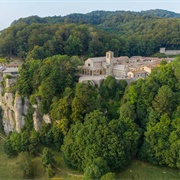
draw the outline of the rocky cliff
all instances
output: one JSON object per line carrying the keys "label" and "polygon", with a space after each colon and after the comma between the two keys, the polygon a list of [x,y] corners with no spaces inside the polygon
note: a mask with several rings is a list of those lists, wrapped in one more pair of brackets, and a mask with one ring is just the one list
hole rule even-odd
{"label": "rocky cliff", "polygon": [[20,132],[20,129],[25,125],[24,116],[25,115],[27,115],[27,111],[24,109],[28,109],[29,105],[29,102],[26,98],[25,102],[27,102],[23,104],[22,99],[16,92],[16,94],[14,98],[12,93],[8,93],[6,92],[3,97],[2,95],[0,99],[1,100],[0,104],[2,109],[2,119],[5,133],[7,134],[8,133],[11,131],[15,131]]}
{"label": "rocky cliff", "polygon": [[[5,87],[3,87],[2,83],[0,86],[0,106],[2,111],[1,112],[1,120],[4,127],[4,130],[7,135],[9,132],[14,131],[20,132],[21,129],[24,125],[25,127],[25,121],[24,119],[27,114],[28,114],[28,110],[31,105],[28,99],[26,98],[22,98],[17,92],[14,96],[12,92],[10,92],[10,88],[15,82],[15,80],[13,79],[6,79]],[[32,117],[34,126],[34,128],[37,132],[39,130],[41,126],[41,122],[43,121],[46,123],[51,123],[51,120],[48,114],[46,114],[42,116],[39,115],[38,109],[38,105],[33,105],[34,109],[34,112]]]}

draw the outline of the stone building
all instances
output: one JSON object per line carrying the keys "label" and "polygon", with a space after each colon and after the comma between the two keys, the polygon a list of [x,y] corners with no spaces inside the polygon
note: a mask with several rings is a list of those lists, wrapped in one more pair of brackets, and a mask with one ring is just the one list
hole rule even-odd
{"label": "stone building", "polygon": [[129,63],[134,63],[139,62],[143,60],[142,56],[131,56],[133,57],[129,58]]}
{"label": "stone building", "polygon": [[8,68],[4,70],[3,73],[3,77],[7,76],[5,75],[10,75],[14,77],[17,77],[18,75],[18,68]]}
{"label": "stone building", "polygon": [[82,67],[84,76],[85,75],[95,76],[102,75],[112,75],[116,77],[125,78],[127,73],[128,69],[126,65],[122,65],[118,58],[116,58],[114,57],[114,53],[112,51],[108,51],[107,53],[106,51],[106,57],[100,57],[90,58],[86,60],[84,66]]}
{"label": "stone building", "polygon": [[131,78],[137,79],[142,78],[144,79],[145,78],[149,75],[148,74],[146,71],[140,70],[138,71],[136,71],[132,72],[134,71],[129,71],[127,74],[128,77]]}
{"label": "stone building", "polygon": [[180,54],[180,50],[165,50],[167,49],[163,47],[161,48],[160,49],[160,53],[163,53],[167,55],[176,55]]}
{"label": "stone building", "polygon": [[127,65],[117,65],[113,67],[113,76],[120,78],[126,78],[127,77],[128,67]]}
{"label": "stone building", "polygon": [[107,51],[105,57],[100,57],[90,58],[86,60],[84,65],[82,68],[82,73],[83,73],[79,79],[79,82],[89,82],[94,83],[100,86],[101,82],[109,75],[113,76],[117,79],[124,79],[128,82],[130,82],[136,80],[140,78],[146,78],[156,66],[159,66],[162,60],[167,60],[165,61],[170,62],[174,59],[172,58],[164,58],[150,57],[134,56],[130,58],[126,56],[114,57],[114,53],[111,51]]}

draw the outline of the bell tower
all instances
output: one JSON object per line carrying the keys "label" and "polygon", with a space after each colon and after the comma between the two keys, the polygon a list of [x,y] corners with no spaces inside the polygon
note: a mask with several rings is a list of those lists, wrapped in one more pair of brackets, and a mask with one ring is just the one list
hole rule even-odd
{"label": "bell tower", "polygon": [[110,51],[109,51],[107,52],[106,53],[106,62],[109,64],[111,64],[111,59],[114,58],[114,52]]}

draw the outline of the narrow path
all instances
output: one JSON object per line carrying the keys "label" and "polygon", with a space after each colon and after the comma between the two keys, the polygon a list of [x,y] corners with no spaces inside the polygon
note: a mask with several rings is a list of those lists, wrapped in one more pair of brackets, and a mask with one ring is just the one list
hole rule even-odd
{"label": "narrow path", "polygon": [[[59,171],[64,172],[68,175],[76,177],[83,177],[83,175],[74,174],[70,173],[66,170],[62,169],[58,167],[53,164],[52,164],[54,168],[55,168]],[[42,157],[42,154],[40,153],[37,154]]]}
{"label": "narrow path", "polygon": [[66,170],[62,169],[58,167],[53,164],[53,167],[62,172],[64,172],[68,175],[78,177],[83,177],[83,175],[74,174],[70,173]]}

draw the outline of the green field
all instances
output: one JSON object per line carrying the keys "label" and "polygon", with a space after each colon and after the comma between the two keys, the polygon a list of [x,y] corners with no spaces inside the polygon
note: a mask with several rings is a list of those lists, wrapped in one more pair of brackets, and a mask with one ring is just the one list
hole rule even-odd
{"label": "green field", "polygon": [[17,158],[13,157],[15,158],[9,158],[4,154],[3,147],[3,141],[4,140],[0,139],[0,179],[22,179],[21,176],[22,178],[22,173],[19,171],[17,162]]}
{"label": "green field", "polygon": [[165,167],[154,166],[147,163],[145,163],[141,161],[137,160],[133,160],[131,164],[122,171],[123,172],[118,173],[118,179],[139,180],[176,180],[180,179],[180,170],[176,169],[173,169]]}
{"label": "green field", "polygon": [[[180,179],[180,170],[173,169],[165,167],[161,167],[153,166],[147,163],[141,162],[143,161],[133,160],[131,164],[122,171],[117,174],[117,179],[134,180],[171,180]],[[3,141],[4,140],[0,139],[0,179],[10,180],[19,179],[23,179],[22,177],[22,173],[18,166],[18,158],[14,157],[12,158],[8,158],[5,153],[4,155],[3,146]],[[62,153],[53,152],[55,156],[57,163],[56,176],[52,179],[57,180],[65,180],[63,179],[70,180],[81,180],[83,176],[83,173],[76,171],[75,171],[68,169],[65,163],[61,154]],[[41,163],[40,157],[35,157],[33,161],[34,167],[35,179],[48,179],[44,173],[44,171],[43,167]]]}
{"label": "green field", "polygon": [[[10,180],[23,179],[22,176],[23,175],[21,170],[19,167],[18,163],[18,159],[17,157],[13,157],[9,158],[7,156],[4,152],[3,147],[3,141],[0,137],[0,180]],[[56,152],[52,152],[54,153],[57,164],[57,168],[55,170],[56,174],[54,178],[52,178],[58,180],[56,179],[62,180],[60,179],[74,180],[78,180],[82,179],[83,175],[83,173],[76,171],[71,170],[66,167],[68,166],[66,166],[62,156],[61,153]],[[41,163],[41,158],[39,157],[37,157],[33,159],[33,163],[34,169],[35,179],[41,180],[42,179],[48,179],[44,172],[44,169]]]}

